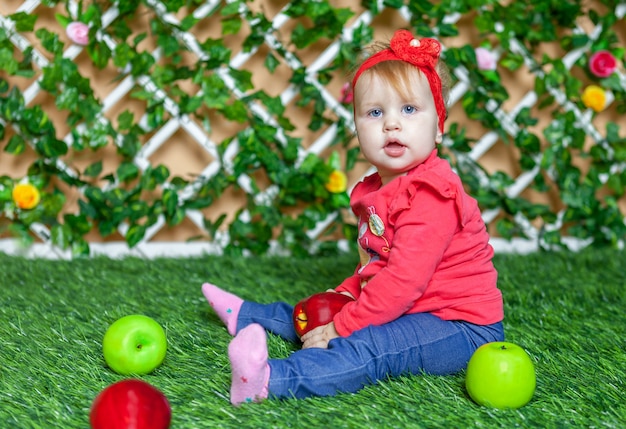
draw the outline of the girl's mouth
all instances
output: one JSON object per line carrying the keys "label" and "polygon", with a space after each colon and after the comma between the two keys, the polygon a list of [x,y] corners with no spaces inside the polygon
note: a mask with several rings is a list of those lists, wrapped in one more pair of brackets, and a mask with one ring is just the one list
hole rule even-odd
{"label": "girl's mouth", "polygon": [[384,151],[388,156],[393,157],[398,157],[403,155],[406,150],[406,146],[397,141],[387,141],[384,147]]}

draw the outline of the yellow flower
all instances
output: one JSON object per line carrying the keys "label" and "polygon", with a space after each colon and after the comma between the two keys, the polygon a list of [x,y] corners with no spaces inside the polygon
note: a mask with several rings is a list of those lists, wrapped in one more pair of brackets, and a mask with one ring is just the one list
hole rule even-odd
{"label": "yellow flower", "polygon": [[585,106],[592,109],[596,112],[600,112],[605,108],[606,100],[606,94],[603,88],[596,85],[588,85],[584,90],[582,96],[582,101]]}
{"label": "yellow flower", "polygon": [[325,185],[327,190],[332,193],[339,193],[344,192],[347,188],[347,177],[344,172],[338,170],[334,170],[330,175],[328,180]]}
{"label": "yellow flower", "polygon": [[18,208],[23,209],[31,209],[35,207],[39,203],[40,199],[40,194],[37,188],[31,184],[27,183],[21,183],[23,184],[18,184],[13,188],[12,195],[13,200]]}

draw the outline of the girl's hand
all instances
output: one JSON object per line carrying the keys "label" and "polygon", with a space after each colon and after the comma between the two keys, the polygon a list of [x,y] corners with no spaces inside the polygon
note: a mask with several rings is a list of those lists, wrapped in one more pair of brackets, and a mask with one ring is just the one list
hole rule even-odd
{"label": "girl's hand", "polygon": [[347,296],[353,299],[356,299],[352,294],[346,291],[338,292],[334,289],[330,288],[332,289],[327,289],[326,292],[330,292],[339,293]]}
{"label": "girl's hand", "polygon": [[331,322],[327,324],[316,328],[303,335],[301,339],[303,343],[302,349],[315,347],[320,348],[327,348],[329,341],[340,336],[335,329],[334,322]]}

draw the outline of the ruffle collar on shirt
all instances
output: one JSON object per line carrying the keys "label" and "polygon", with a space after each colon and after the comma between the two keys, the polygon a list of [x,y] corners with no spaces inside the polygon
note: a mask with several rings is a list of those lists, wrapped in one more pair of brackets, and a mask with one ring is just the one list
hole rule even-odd
{"label": "ruffle collar on shirt", "polygon": [[462,185],[460,179],[452,170],[447,160],[441,159],[437,154],[436,148],[424,162],[413,169],[403,176],[397,178],[383,186],[379,174],[375,173],[363,179],[362,183],[353,190],[353,200],[356,204],[364,197],[373,192],[378,193],[377,197],[382,196],[389,201],[389,212],[390,218],[401,211],[410,208],[415,199],[413,198],[419,187],[428,186],[444,198],[454,199],[462,227],[470,220],[471,214],[465,211]]}

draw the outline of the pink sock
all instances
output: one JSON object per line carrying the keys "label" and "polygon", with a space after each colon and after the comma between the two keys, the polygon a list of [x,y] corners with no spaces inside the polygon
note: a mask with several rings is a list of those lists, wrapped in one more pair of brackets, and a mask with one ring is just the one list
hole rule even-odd
{"label": "pink sock", "polygon": [[237,326],[237,319],[243,300],[237,296],[208,283],[204,283],[202,286],[202,291],[211,306],[215,311],[219,317],[226,326],[228,331],[231,335],[235,335]]}
{"label": "pink sock", "polygon": [[230,397],[232,405],[239,405],[243,403],[258,402],[268,397],[268,387],[270,371],[268,361],[267,338],[264,330],[259,324],[251,324],[240,331],[228,346],[228,353],[231,365],[232,375],[232,381],[230,393]]}

